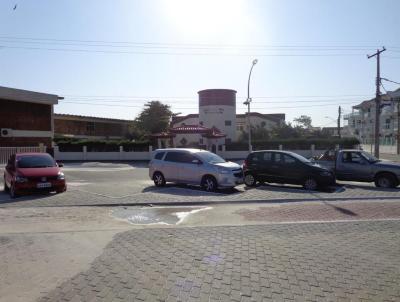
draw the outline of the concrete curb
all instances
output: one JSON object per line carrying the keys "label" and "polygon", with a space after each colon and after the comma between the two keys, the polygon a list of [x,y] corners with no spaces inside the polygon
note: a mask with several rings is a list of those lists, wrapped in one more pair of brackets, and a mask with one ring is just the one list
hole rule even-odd
{"label": "concrete curb", "polygon": [[15,202],[11,204],[14,205],[7,206],[8,203],[0,203],[0,208],[18,208],[41,207],[131,207],[174,206],[205,206],[220,205],[224,205],[257,204],[279,204],[299,202],[315,202],[338,201],[356,201],[391,200],[398,200],[400,203],[400,197],[366,197],[362,198],[358,197],[350,198],[336,198],[322,198],[308,199],[304,198],[290,199],[280,199],[258,200],[243,200],[221,201],[198,201],[176,202],[172,201],[170,202],[154,202],[124,203],[108,203],[86,204],[80,204],[70,205],[66,204],[48,205],[44,205],[20,206],[22,207],[15,206]]}

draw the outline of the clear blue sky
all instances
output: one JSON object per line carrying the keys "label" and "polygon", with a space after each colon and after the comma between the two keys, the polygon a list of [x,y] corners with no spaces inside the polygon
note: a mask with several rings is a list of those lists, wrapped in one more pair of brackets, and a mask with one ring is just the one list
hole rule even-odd
{"label": "clear blue sky", "polygon": [[[382,56],[382,76],[400,82],[400,0],[367,1],[363,0],[338,0],[334,1],[312,0],[197,0],[84,0],[1,0],[0,5],[0,85],[57,94],[66,98],[56,108],[55,112],[127,119],[133,119],[146,101],[157,99],[171,105],[174,112],[197,113],[197,90],[211,88],[230,88],[238,91],[237,113],[246,111],[243,103],[246,92],[248,71],[254,58],[259,60],[253,71],[251,90],[253,98],[252,110],[264,113],[286,112],[288,121],[302,114],[311,115],[314,125],[335,125],[326,116],[334,118],[340,103],[347,113],[354,104],[374,95],[376,61],[365,57],[383,45],[388,49]],[[399,86],[387,83],[385,88],[392,91]]]}

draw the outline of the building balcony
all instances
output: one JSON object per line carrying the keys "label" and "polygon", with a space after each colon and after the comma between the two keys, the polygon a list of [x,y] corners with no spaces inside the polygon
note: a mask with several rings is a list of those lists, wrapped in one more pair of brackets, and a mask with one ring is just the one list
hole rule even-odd
{"label": "building balcony", "polygon": [[344,120],[354,119],[361,118],[362,114],[361,116],[361,113],[357,112],[353,113],[346,114],[343,116]]}

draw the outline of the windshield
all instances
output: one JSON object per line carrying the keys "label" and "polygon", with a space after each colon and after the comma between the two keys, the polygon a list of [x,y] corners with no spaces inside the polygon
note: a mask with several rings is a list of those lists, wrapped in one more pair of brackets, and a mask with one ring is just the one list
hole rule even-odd
{"label": "windshield", "polygon": [[195,154],[203,161],[209,163],[222,163],[226,162],[224,159],[217,155],[213,153],[209,152],[200,152]]}
{"label": "windshield", "polygon": [[17,167],[22,168],[39,168],[52,167],[56,166],[55,162],[50,156],[46,156],[26,155],[28,156],[24,156],[18,157],[17,162]]}
{"label": "windshield", "polygon": [[296,153],[290,153],[290,155],[303,163],[314,164],[311,161],[300,155]]}
{"label": "windshield", "polygon": [[364,151],[362,153],[361,151],[361,155],[368,161],[374,163],[372,162],[377,162],[380,160],[378,159],[372,155]]}

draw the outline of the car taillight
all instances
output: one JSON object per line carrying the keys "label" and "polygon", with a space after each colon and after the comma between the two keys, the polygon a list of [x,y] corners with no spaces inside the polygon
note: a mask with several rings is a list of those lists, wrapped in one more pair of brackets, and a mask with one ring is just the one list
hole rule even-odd
{"label": "car taillight", "polygon": [[248,163],[247,160],[244,160],[243,165],[243,169],[246,169],[248,167]]}

